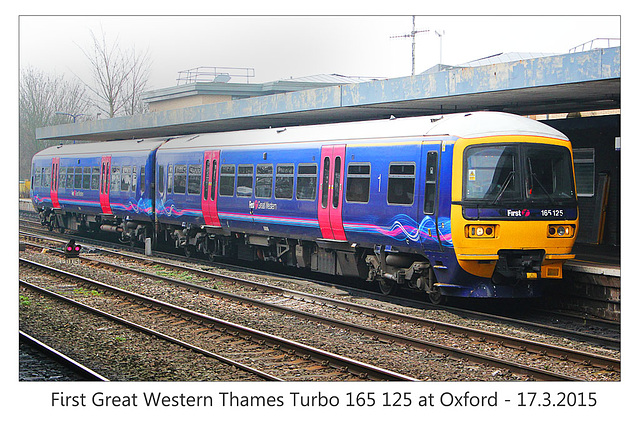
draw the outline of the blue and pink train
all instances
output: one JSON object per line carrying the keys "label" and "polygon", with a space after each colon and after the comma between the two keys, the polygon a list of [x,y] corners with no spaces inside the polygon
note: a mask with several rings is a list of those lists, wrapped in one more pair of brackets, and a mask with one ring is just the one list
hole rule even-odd
{"label": "blue and pink train", "polygon": [[189,254],[200,252],[213,258],[223,256],[249,260],[268,260],[333,275],[356,276],[377,282],[385,294],[400,286],[423,289],[435,303],[445,296],[482,297],[527,297],[535,295],[541,279],[561,279],[563,262],[573,257],[570,253],[577,232],[578,216],[571,146],[566,136],[537,121],[505,113],[479,112],[441,116],[215,133],[150,139],[67,145],[48,148],[33,156],[31,199],[43,222],[52,229],[119,232],[121,239],[135,244],[149,237],[156,243],[169,242]]}

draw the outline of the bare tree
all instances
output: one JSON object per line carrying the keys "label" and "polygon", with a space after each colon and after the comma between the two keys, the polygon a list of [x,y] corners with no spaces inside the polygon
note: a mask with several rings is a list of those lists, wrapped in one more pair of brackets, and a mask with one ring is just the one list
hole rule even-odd
{"label": "bare tree", "polygon": [[139,54],[134,48],[125,51],[121,49],[117,39],[112,43],[108,43],[103,31],[99,38],[91,31],[93,45],[89,51],[82,50],[90,63],[94,84],[87,86],[97,99],[96,107],[110,118],[123,114],[131,115],[142,111],[142,104],[140,100],[140,95],[145,89],[148,81],[150,65],[147,53]]}
{"label": "bare tree", "polygon": [[137,51],[134,46],[130,52],[129,59],[131,66],[131,73],[125,87],[125,98],[127,102],[124,108],[127,115],[141,114],[148,110],[147,105],[141,101],[141,95],[146,89],[149,80],[151,63],[149,56],[148,50],[141,53]]}
{"label": "bare tree", "polygon": [[19,175],[22,180],[29,177],[31,159],[35,153],[51,145],[60,143],[60,141],[50,141],[36,140],[36,128],[60,124],[69,122],[69,117],[55,113],[82,114],[88,114],[90,110],[90,101],[87,95],[85,86],[79,81],[75,80],[70,81],[59,75],[47,75],[40,71],[28,67],[20,71],[19,101],[19,146],[20,150]]}

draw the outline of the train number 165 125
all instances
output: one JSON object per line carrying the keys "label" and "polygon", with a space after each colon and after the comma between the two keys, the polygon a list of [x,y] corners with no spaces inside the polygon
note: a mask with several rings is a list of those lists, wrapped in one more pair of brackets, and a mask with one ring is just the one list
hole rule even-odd
{"label": "train number 165 125", "polygon": [[544,217],[563,217],[564,215],[564,210],[562,209],[545,209],[541,210],[541,216]]}

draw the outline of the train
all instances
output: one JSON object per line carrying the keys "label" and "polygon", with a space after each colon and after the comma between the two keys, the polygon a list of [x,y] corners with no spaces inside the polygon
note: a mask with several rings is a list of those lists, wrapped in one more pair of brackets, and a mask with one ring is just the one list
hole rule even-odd
{"label": "train", "polygon": [[137,245],[149,238],[154,245],[171,244],[189,256],[230,257],[245,261],[265,260],[331,275],[357,277],[376,283],[383,294],[391,294],[401,286],[425,291],[432,302],[439,303],[448,297],[523,298],[539,296],[543,284],[562,277],[562,264],[575,256],[571,253],[578,229],[578,210],[571,143],[565,135],[543,123],[514,114],[484,111],[467,113],[211,133],[53,146],[33,156],[30,196],[43,224],[51,229],[87,232],[107,231],[117,233],[122,241]]}

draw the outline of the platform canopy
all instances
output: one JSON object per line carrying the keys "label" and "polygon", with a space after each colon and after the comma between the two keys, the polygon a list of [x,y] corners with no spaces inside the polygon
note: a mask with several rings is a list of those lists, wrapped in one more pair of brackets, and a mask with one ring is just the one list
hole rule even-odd
{"label": "platform canopy", "polygon": [[172,110],[41,128],[37,129],[36,139],[53,140],[112,140],[142,138],[247,129],[289,126],[386,118],[391,116],[402,117],[468,111],[490,110],[508,112],[524,115],[614,109],[620,108],[621,75],[620,46],[568,54],[530,58],[510,62],[468,67],[451,67],[414,76],[347,84],[234,100]]}

